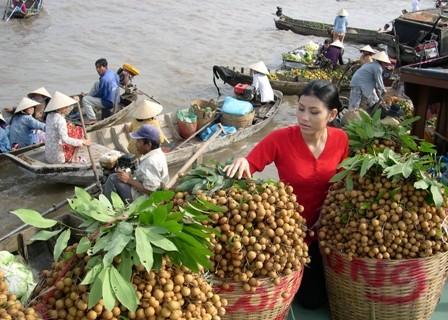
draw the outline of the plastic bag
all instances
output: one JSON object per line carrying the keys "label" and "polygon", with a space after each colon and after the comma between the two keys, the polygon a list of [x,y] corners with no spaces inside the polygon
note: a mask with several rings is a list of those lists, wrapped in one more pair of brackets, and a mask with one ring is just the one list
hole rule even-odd
{"label": "plastic bag", "polygon": [[178,110],[177,113],[178,123],[179,129],[179,133],[182,138],[187,139],[197,131],[198,124],[197,121],[197,117],[196,115],[191,108],[190,109],[182,110]]}
{"label": "plastic bag", "polygon": [[[207,141],[218,129],[219,128],[218,124],[215,124],[205,129],[205,131],[201,134],[201,138],[203,141]],[[237,131],[235,127],[231,126],[221,126],[223,127],[223,131],[218,135],[221,136],[225,136],[225,135],[233,133]]]}
{"label": "plastic bag", "polygon": [[222,113],[225,113],[233,115],[238,115],[242,116],[247,114],[251,112],[253,109],[253,105],[248,101],[239,100],[229,96],[225,98],[224,103],[222,109]]}

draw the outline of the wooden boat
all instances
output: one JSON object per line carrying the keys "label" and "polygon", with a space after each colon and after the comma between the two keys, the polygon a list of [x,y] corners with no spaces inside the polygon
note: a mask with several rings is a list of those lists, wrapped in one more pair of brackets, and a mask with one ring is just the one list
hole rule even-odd
{"label": "wooden boat", "polygon": [[[28,172],[34,174],[39,178],[44,178],[51,182],[78,185],[84,185],[95,182],[96,178],[92,167],[88,150],[86,147],[80,148],[78,155],[85,161],[76,163],[52,164],[48,164],[45,159],[45,144],[36,144],[31,146],[26,147],[6,153],[0,153],[0,160],[4,161],[7,160],[11,161]],[[96,143],[89,147],[95,166],[98,177],[102,177],[102,169],[99,160],[103,155],[114,151],[107,147]]]}
{"label": "wooden boat", "polygon": [[[11,18],[16,18],[23,19],[38,15],[40,12],[43,5],[43,0],[7,0],[4,13],[3,20],[7,21]],[[23,10],[23,3],[26,7],[26,11]]]}
{"label": "wooden boat", "polygon": [[[333,27],[333,25],[325,23],[298,19],[294,19],[285,15],[281,15],[280,17],[274,19],[276,28],[280,30],[289,30],[295,33],[303,35],[309,35],[327,38],[329,36],[329,32]],[[344,41],[353,43],[374,45],[383,44],[392,45],[395,41],[395,36],[387,32],[383,33],[373,30],[364,29],[352,27],[348,27],[344,40]]]}
{"label": "wooden boat", "polygon": [[[197,136],[188,141],[185,140],[180,137],[176,111],[158,115],[157,119],[164,134],[168,140],[161,146],[166,153],[167,161],[170,166],[182,163],[186,161],[194,155],[204,142]],[[274,90],[275,101],[265,105],[254,107],[255,112],[255,116],[252,124],[245,128],[239,128],[236,132],[217,137],[206,149],[203,153],[208,153],[229,146],[234,142],[242,140],[250,136],[259,131],[268,124],[279,109],[284,95],[280,91]],[[122,152],[127,152],[127,146],[129,141],[124,127],[125,124],[118,125],[97,130],[88,134],[89,139],[112,149],[113,148]],[[218,105],[221,105],[223,101],[219,101]]]}
{"label": "wooden boat", "polygon": [[[228,67],[220,66],[214,66],[213,69],[215,86],[216,86],[215,77],[234,87],[237,83],[252,84],[253,78],[249,73],[249,69],[245,70],[243,67],[239,71],[234,68],[232,69]],[[270,79],[270,83],[272,88],[281,92],[285,95],[299,95],[304,86],[310,81],[305,79],[295,78],[297,79],[285,80],[278,80]],[[348,91],[350,86],[346,85],[342,85],[340,88],[341,91]]]}

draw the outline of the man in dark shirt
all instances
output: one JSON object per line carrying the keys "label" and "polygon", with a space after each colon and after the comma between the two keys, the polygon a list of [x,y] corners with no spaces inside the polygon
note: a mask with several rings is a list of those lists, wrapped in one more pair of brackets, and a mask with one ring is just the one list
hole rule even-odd
{"label": "man in dark shirt", "polygon": [[106,59],[102,58],[95,62],[95,66],[98,74],[99,74],[99,81],[95,82],[95,83],[89,94],[84,96],[82,100],[82,104],[85,112],[88,119],[86,124],[94,124],[96,121],[96,116],[94,108],[102,108],[112,110],[115,104],[118,104],[120,100],[119,83],[119,76],[114,72],[108,69],[108,64]]}

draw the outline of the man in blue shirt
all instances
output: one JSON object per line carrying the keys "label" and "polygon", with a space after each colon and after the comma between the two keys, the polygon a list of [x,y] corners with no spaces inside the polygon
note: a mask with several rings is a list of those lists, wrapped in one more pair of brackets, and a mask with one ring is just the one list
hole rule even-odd
{"label": "man in blue shirt", "polygon": [[98,74],[100,75],[99,79],[92,88],[89,94],[84,96],[82,99],[82,105],[87,117],[86,125],[90,125],[96,123],[96,116],[94,108],[101,108],[109,110],[113,109],[115,105],[119,103],[120,99],[119,84],[119,76],[114,72],[108,69],[108,64],[106,59],[102,58],[95,62],[95,66]]}
{"label": "man in blue shirt", "polygon": [[380,94],[384,94],[386,90],[384,86],[383,77],[382,73],[384,68],[391,64],[391,62],[385,52],[381,51],[372,56],[374,61],[363,65],[355,72],[350,83],[350,89],[351,87],[349,102],[349,109],[359,107],[363,95],[367,100],[368,107],[371,107],[380,100],[379,99],[376,90],[378,90]]}

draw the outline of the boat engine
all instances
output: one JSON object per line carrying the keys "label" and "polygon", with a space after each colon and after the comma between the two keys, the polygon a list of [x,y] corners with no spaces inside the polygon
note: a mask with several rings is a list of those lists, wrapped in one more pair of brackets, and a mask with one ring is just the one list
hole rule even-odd
{"label": "boat engine", "polygon": [[100,159],[100,163],[103,168],[103,175],[105,179],[110,175],[114,173],[119,168],[129,173],[134,172],[137,168],[138,160],[134,154],[130,153],[127,153],[120,156],[115,155],[117,154],[105,155]]}
{"label": "boat engine", "polygon": [[132,86],[132,81],[133,77],[139,74],[139,72],[136,68],[129,64],[125,63],[117,71],[117,73],[119,77],[120,85],[124,88]]}
{"label": "boat engine", "polygon": [[254,99],[255,97],[255,89],[253,86],[246,84],[239,83],[234,86],[234,93],[237,99],[242,100],[250,101]]}

